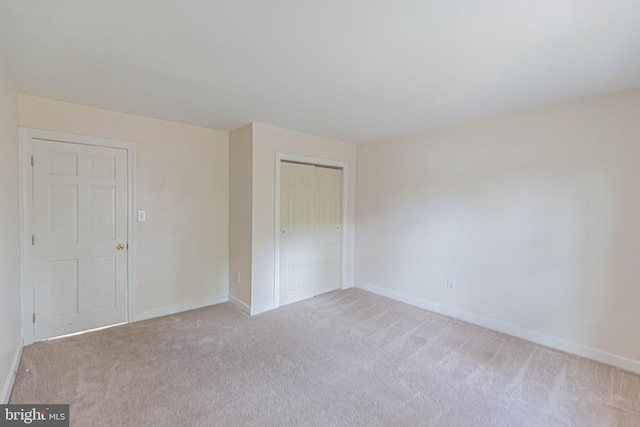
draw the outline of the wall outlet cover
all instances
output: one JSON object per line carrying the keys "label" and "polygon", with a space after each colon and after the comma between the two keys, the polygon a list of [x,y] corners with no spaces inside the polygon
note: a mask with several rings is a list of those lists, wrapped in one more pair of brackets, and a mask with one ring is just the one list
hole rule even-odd
{"label": "wall outlet cover", "polygon": [[447,279],[447,290],[451,291],[452,292],[456,292],[456,281],[452,279]]}

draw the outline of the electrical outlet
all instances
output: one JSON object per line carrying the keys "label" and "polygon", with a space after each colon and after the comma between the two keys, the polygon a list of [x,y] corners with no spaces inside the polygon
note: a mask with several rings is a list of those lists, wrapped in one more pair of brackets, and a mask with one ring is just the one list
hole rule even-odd
{"label": "electrical outlet", "polygon": [[452,279],[447,279],[447,290],[449,290],[451,292],[456,292],[456,281]]}

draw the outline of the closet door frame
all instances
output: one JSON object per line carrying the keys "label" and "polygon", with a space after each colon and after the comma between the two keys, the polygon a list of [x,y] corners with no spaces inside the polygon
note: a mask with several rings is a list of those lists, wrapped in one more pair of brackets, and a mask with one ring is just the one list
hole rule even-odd
{"label": "closet door frame", "polygon": [[280,308],[280,226],[281,170],[281,163],[284,161],[302,163],[323,167],[337,168],[342,170],[341,233],[341,242],[340,289],[343,289],[346,282],[346,254],[348,223],[347,224],[348,178],[348,163],[345,162],[281,152],[276,152],[275,165],[275,193],[274,250],[275,257],[274,262],[274,308]]}

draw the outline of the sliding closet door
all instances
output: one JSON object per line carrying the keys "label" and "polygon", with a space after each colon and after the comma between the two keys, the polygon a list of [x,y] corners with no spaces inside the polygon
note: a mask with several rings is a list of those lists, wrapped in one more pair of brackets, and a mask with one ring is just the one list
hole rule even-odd
{"label": "sliding closet door", "polygon": [[281,162],[280,214],[280,306],[312,297],[319,294],[339,289],[341,284],[341,253],[342,170],[303,164]]}
{"label": "sliding closet door", "polygon": [[315,166],[288,163],[282,162],[281,168],[280,219],[280,306],[313,297],[314,264],[314,242],[315,238],[313,225],[314,195],[314,178]]}
{"label": "sliding closet door", "polygon": [[341,237],[342,187],[342,171],[339,169],[323,167],[315,167],[315,174],[315,262],[314,295],[320,294],[340,289],[341,279]]}

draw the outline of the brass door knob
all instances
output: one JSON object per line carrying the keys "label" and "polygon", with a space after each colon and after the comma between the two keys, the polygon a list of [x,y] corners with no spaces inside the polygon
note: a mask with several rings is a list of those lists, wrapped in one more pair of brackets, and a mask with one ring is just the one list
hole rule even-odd
{"label": "brass door knob", "polygon": [[117,250],[123,250],[125,247],[125,245],[120,243],[120,244],[117,245]]}

